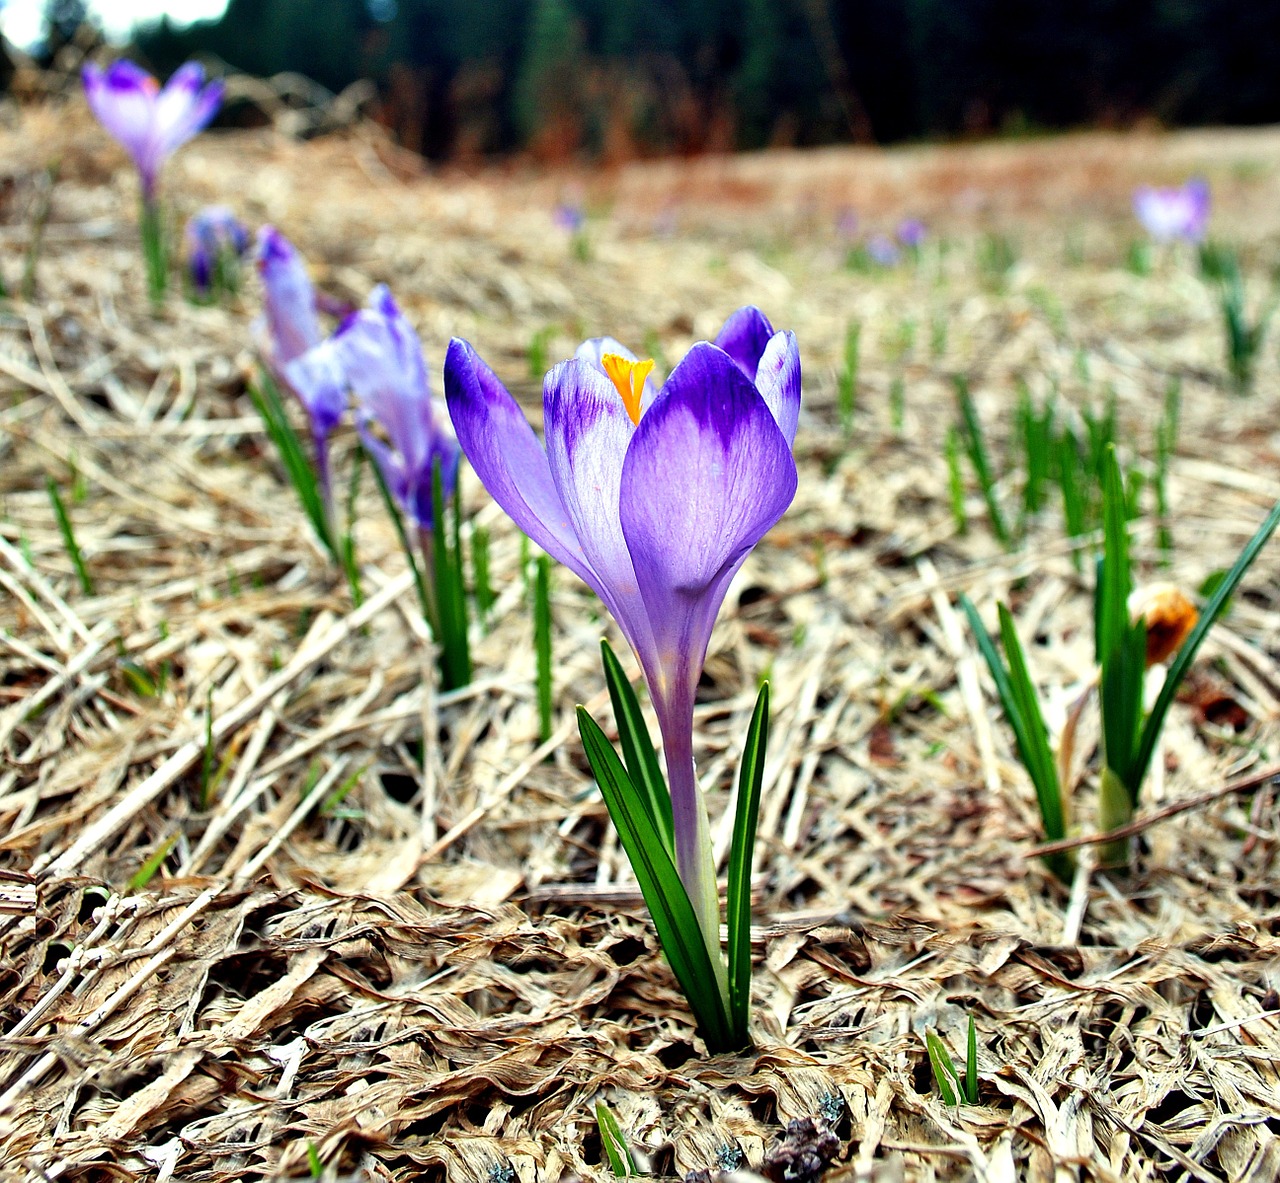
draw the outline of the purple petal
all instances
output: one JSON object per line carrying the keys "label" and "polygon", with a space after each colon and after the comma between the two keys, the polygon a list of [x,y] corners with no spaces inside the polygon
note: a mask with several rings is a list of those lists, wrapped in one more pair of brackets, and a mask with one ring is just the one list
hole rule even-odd
{"label": "purple petal", "polygon": [[112,64],[105,72],[91,63],[85,66],[82,75],[86,98],[92,112],[103,126],[128,152],[143,175],[144,186],[149,193],[154,184],[155,172],[151,157],[150,142],[154,108],[158,87],[155,79],[131,61],[121,60]]}
{"label": "purple petal", "polygon": [[348,381],[343,365],[332,340],[321,343],[283,366],[283,377],[307,409],[314,433],[327,437],[337,425],[346,407]]}
{"label": "purple petal", "polygon": [[449,413],[462,450],[488,492],[526,535],[551,556],[578,574],[598,595],[602,586],[587,560],[553,480],[546,455],[520,409],[490,368],[482,361],[468,342],[454,337],[447,350],[444,372],[444,384]]}
{"label": "purple petal", "polygon": [[156,100],[154,138],[157,152],[163,160],[202,130],[216,114],[224,97],[225,85],[220,79],[203,86],[204,72],[198,63],[188,63],[175,73]]}
{"label": "purple petal", "polygon": [[755,381],[760,360],[769,341],[774,336],[774,329],[765,315],[755,306],[746,306],[733,313],[726,321],[716,338],[715,343],[733,359],[749,380]]}
{"label": "purple petal", "polygon": [[436,431],[427,372],[418,335],[400,312],[387,288],[381,284],[369,297],[369,307],[345,321],[333,338],[336,350],[364,414],[378,421],[385,430],[394,449],[401,454],[411,479],[428,480]]}
{"label": "purple petal", "polygon": [[716,617],[731,579],[754,546],[785,512],[797,488],[797,469],[786,439],[761,395],[722,350],[700,342],[673,372],[654,407],[641,419],[626,458],[621,484],[621,522],[656,644],[646,669],[654,696],[671,701],[693,693]]}
{"label": "purple petal", "polygon": [[775,334],[770,340],[761,358],[756,377],[756,386],[783,434],[789,447],[794,443],[801,399],[801,363],[795,334],[790,331],[783,331]]}
{"label": "purple petal", "polygon": [[619,393],[611,380],[587,361],[576,359],[558,364],[547,374],[544,386],[544,424],[547,458],[553,479],[580,545],[603,589],[599,593],[639,654],[649,645],[650,631],[619,517],[619,498],[624,460],[636,429]]}
{"label": "purple petal", "polygon": [[316,312],[315,292],[301,257],[288,240],[269,224],[260,229],[257,248],[257,263],[264,287],[266,320],[270,339],[270,361],[277,370],[319,343],[324,337]]}

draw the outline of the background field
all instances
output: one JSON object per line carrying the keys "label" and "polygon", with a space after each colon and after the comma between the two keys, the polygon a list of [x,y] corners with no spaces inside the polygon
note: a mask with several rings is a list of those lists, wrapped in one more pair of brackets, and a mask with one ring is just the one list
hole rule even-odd
{"label": "background field", "polygon": [[[323,289],[355,304],[376,281],[392,284],[438,368],[449,336],[467,336],[539,419],[527,347],[545,329],[552,361],[605,332],[669,365],[744,302],[798,333],[806,371],[797,502],[736,581],[711,648],[699,711],[699,769],[718,820],[759,677],[771,676],[776,710],[758,846],[757,1051],[748,1057],[705,1059],[651,933],[575,736],[574,702],[608,720],[596,644],[612,627],[589,592],[564,570],[554,580],[556,732],[538,747],[531,631],[517,535],[466,472],[467,511],[492,530],[497,604],[468,690],[438,695],[403,562],[371,485],[361,495],[358,541],[369,601],[359,612],[312,540],[245,395],[259,296],[252,280],[235,307],[147,309],[136,238],[135,181],[121,154],[77,106],[28,110],[0,135],[3,278],[16,291],[48,162],[60,160],[32,300],[0,305],[0,902],[0,1160],[12,1178],[242,1180],[308,1176],[308,1146],[344,1177],[497,1181],[603,1176],[591,1104],[605,1098],[630,1136],[675,1174],[778,1161],[781,1128],[805,1116],[833,1126],[842,1147],[827,1179],[1275,1180],[1280,1170],[1276,1004],[1280,885],[1272,790],[1227,795],[1144,830],[1133,874],[1080,876],[1072,898],[1034,860],[1035,804],[953,601],[965,589],[987,613],[1010,599],[1056,721],[1091,670],[1090,580],[1077,573],[1054,505],[1010,554],[992,540],[974,487],[967,535],[955,531],[942,456],[956,373],[967,375],[998,455],[1005,453],[1017,379],[1079,411],[1115,395],[1127,459],[1150,460],[1168,381],[1182,381],[1182,432],[1172,471],[1174,566],[1158,573],[1150,517],[1135,528],[1142,571],[1194,587],[1231,560],[1280,493],[1280,372],[1269,342],[1250,398],[1229,390],[1216,308],[1189,255],[1169,251],[1146,277],[1126,270],[1132,184],[1205,174],[1215,188],[1214,236],[1242,245],[1259,304],[1280,231],[1280,133],[1263,131],[1079,137],[952,148],[817,151],[631,165],[616,171],[433,173],[367,128],[301,145],[264,131],[203,137],[174,160],[166,186],[181,209],[224,200],[251,222],[274,221],[303,248]],[[1172,717],[1146,808],[1177,802],[1273,763],[1280,712],[1280,546],[1257,563]],[[872,233],[914,213],[930,226],[920,260],[887,270],[850,271],[835,220],[848,205]],[[977,1017],[983,1105],[950,1111],[932,1089],[922,1033],[932,1027],[958,1048],[968,1013]],[[862,324],[857,419],[847,441],[836,422],[835,379],[850,322]],[[50,475],[63,490],[96,590],[80,592],[44,489]],[[209,809],[199,808],[207,703],[224,772]],[[552,207],[565,198],[586,203],[585,252],[552,225]],[[895,378],[906,395],[900,432],[888,407]],[[158,851],[163,860],[144,888],[128,884]],[[1075,808],[1088,829],[1093,788],[1087,777]],[[163,689],[146,697],[129,662]]]}

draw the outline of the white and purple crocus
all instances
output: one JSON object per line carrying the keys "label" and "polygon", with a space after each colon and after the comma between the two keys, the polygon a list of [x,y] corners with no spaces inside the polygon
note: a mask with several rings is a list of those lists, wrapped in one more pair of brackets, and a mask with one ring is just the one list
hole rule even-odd
{"label": "white and purple crocus", "polygon": [[1211,204],[1210,191],[1207,181],[1201,178],[1193,178],[1181,186],[1165,188],[1142,186],[1134,191],[1133,208],[1138,219],[1151,238],[1159,243],[1178,241],[1198,243],[1205,237]]}
{"label": "white and purple crocus", "polygon": [[104,70],[91,63],[83,67],[83,83],[88,104],[99,122],[131,155],[140,175],[144,202],[151,205],[156,198],[159,175],[164,163],[177,149],[201,131],[216,114],[225,92],[222,81],[205,82],[204,68],[196,62],[187,63],[161,88],[156,79],[130,60],[119,60]]}
{"label": "white and purple crocus", "polygon": [[590,341],[546,375],[544,389],[545,449],[514,400],[468,342],[452,340],[445,363],[445,390],[452,421],[465,455],[492,496],[532,540],[584,580],[614,615],[642,667],[661,729],[673,810],[677,868],[717,965],[719,913],[707,815],[693,765],[693,712],[695,693],[715,620],[731,581],[753,548],[789,507],[797,487],[797,467],[792,455],[801,395],[800,359],[794,334],[775,331],[760,310],[745,307],[730,318],[715,341],[696,343],[658,390],[649,377],[653,367],[610,338]]}
{"label": "white and purple crocus", "polygon": [[261,326],[262,350],[272,375],[295,393],[307,412],[315,450],[317,473],[327,509],[331,518],[332,500],[327,441],[341,418],[347,403],[347,377],[320,323],[318,297],[301,256],[285,236],[269,225],[259,231],[255,260],[263,283],[265,312]]}

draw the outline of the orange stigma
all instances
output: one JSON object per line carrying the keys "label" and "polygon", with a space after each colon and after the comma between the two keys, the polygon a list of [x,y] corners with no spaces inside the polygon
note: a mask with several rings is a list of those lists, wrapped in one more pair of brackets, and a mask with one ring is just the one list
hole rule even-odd
{"label": "orange stigma", "polygon": [[601,365],[621,396],[625,407],[633,423],[638,425],[642,412],[642,400],[645,382],[654,367],[654,360],[631,361],[617,354],[609,353],[601,357]]}

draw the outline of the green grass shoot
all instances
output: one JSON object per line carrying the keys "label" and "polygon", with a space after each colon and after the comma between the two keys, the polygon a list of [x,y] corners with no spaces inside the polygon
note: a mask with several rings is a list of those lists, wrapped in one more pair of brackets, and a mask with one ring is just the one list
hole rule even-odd
{"label": "green grass shoot", "polygon": [[959,431],[953,426],[948,429],[946,438],[945,451],[948,474],[948,489],[951,512],[959,535],[966,534],[968,529],[963,476],[960,463],[961,449]]}
{"label": "green grass shoot", "polygon": [[845,338],[843,364],[837,378],[838,409],[841,428],[847,438],[851,434],[856,407],[857,389],[860,359],[860,347],[861,325],[855,321],[847,327]]}
{"label": "green grass shoot", "polygon": [[491,613],[496,599],[492,586],[490,570],[490,537],[487,529],[473,525],[471,536],[471,552],[473,583],[473,596],[478,618],[482,624],[486,624]]}
{"label": "green grass shoot", "polygon": [[595,1104],[595,1115],[603,1152],[613,1174],[616,1178],[633,1178],[641,1174],[635,1159],[616,1119],[606,1104],[602,1101]]}
{"label": "green grass shoot", "polygon": [[94,584],[82,552],[78,544],[70,518],[56,483],[52,477],[46,477],[46,488],[62,538],[65,549],[75,572],[82,591],[87,595],[94,595]]}
{"label": "green grass shoot", "polygon": [[944,1042],[932,1031],[927,1031],[925,1038],[926,1046],[936,1087],[945,1104],[955,1107],[962,1103],[973,1105],[979,1104],[977,1068],[976,1025],[971,1014],[968,1023],[966,1045],[965,1070],[963,1075],[959,1072]]}
{"label": "green grass shoot", "polygon": [[1000,508],[996,488],[996,479],[993,472],[980,420],[965,377],[957,374],[953,380],[960,413],[960,427],[961,439],[975,473],[986,504],[989,521],[993,532],[998,540],[1006,546],[1011,542],[1010,535]]}
{"label": "green grass shoot", "polygon": [[905,385],[903,377],[899,374],[892,379],[889,392],[889,403],[891,423],[894,432],[899,435],[903,433],[905,417]]}
{"label": "green grass shoot", "polygon": [[157,847],[128,881],[126,891],[128,895],[144,890],[160,869],[180,836],[175,832]]}
{"label": "green grass shoot", "polygon": [[553,720],[552,654],[552,639],[550,597],[550,558],[544,554],[537,557],[534,584],[533,609],[534,639],[536,659],[536,677],[540,743],[544,743],[551,737]]}

